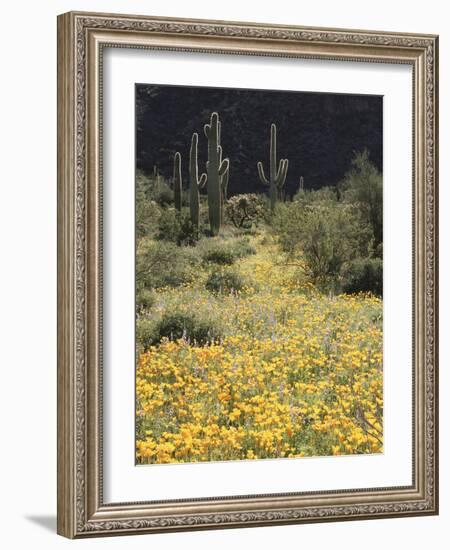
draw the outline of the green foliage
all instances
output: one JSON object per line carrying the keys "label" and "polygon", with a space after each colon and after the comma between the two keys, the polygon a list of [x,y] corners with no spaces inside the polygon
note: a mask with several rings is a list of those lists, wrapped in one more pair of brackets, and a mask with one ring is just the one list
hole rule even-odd
{"label": "green foliage", "polygon": [[221,126],[218,113],[215,112],[211,114],[210,124],[204,125],[204,133],[208,140],[207,182],[209,220],[211,233],[214,236],[219,233],[223,217],[223,199],[224,191],[228,183],[229,159],[222,159],[222,148],[220,144],[221,132]]}
{"label": "green foliage", "polygon": [[157,239],[160,240],[173,242],[180,246],[184,246],[195,245],[198,238],[198,231],[194,226],[189,216],[172,209],[166,209],[161,212],[158,224],[158,228]]}
{"label": "green foliage", "polygon": [[294,195],[293,200],[295,202],[300,202],[305,205],[321,202],[319,203],[329,202],[335,203],[338,199],[338,194],[335,187],[324,186],[316,190],[307,190],[299,191]]}
{"label": "green foliage", "polygon": [[146,317],[139,317],[136,321],[136,341],[139,347],[139,353],[148,349],[157,339],[154,320]]}
{"label": "green foliage", "polygon": [[217,238],[219,239],[205,239],[200,243],[199,248],[201,251],[201,256],[204,262],[213,263],[220,265],[232,265],[236,260],[256,253],[256,249],[251,244],[247,238],[233,238],[228,240],[224,240]]}
{"label": "green foliage", "polygon": [[242,228],[249,229],[253,224],[257,224],[263,217],[264,213],[264,206],[257,194],[241,194],[240,195],[236,195],[227,200],[226,205],[226,213],[228,218],[236,228]]}
{"label": "green foliage", "polygon": [[136,237],[139,238],[147,236],[151,236],[156,232],[160,213],[160,209],[154,200],[147,198],[148,180],[140,173],[136,178]]}
{"label": "green foliage", "polygon": [[296,263],[315,284],[323,288],[338,288],[342,268],[347,263],[359,257],[369,257],[372,251],[373,234],[369,225],[363,220],[357,207],[353,205],[328,202],[318,202],[308,205],[303,205],[300,201],[278,206],[273,223],[274,230],[277,235],[282,249],[286,253],[289,263]]}
{"label": "green foliage", "polygon": [[381,258],[359,258],[349,263],[345,269],[343,275],[343,292],[347,293],[370,292],[381,297],[383,293],[383,266]]}
{"label": "green foliage", "polygon": [[173,243],[164,241],[156,242],[146,239],[141,239],[138,244],[136,259],[136,274],[137,290],[144,288],[149,289],[167,287],[167,286],[174,287],[191,282],[195,277],[200,263],[194,249],[187,247],[180,247]]}
{"label": "green foliage", "polygon": [[164,337],[170,340],[177,340],[181,338],[195,345],[205,345],[220,340],[223,334],[222,328],[219,322],[206,316],[193,311],[189,312],[179,310],[177,311],[165,311],[161,317],[155,321],[148,318],[140,318],[137,322],[137,337],[144,349],[148,349],[152,345],[159,344]]}
{"label": "green foliage", "polygon": [[371,225],[373,232],[376,246],[382,242],[383,238],[383,189],[382,176],[374,165],[370,162],[368,150],[356,154],[352,162],[352,166],[338,186],[338,190],[344,201],[358,204],[365,220]]}
{"label": "green foliage", "polygon": [[221,265],[230,265],[234,263],[236,259],[236,257],[230,247],[221,245],[217,245],[206,250],[202,257],[204,261]]}
{"label": "green foliage", "polygon": [[262,162],[257,163],[258,174],[261,182],[262,183],[269,187],[269,192],[272,212],[274,211],[277,200],[283,197],[283,187],[285,183],[287,174],[289,161],[286,159],[281,159],[279,165],[277,163],[277,129],[276,125],[272,123],[271,127],[270,150],[269,177],[266,177]]}
{"label": "green foliage", "polygon": [[160,206],[166,206],[173,203],[173,192],[165,179],[159,173],[156,168],[151,176],[145,175],[142,171],[138,171],[136,178],[136,182],[137,198],[138,202],[143,196],[147,201],[152,201]]}
{"label": "green foliage", "polygon": [[211,292],[216,293],[228,294],[241,291],[243,288],[245,283],[241,275],[236,271],[228,269],[218,269],[211,272],[204,287]]}
{"label": "green foliage", "polygon": [[256,254],[256,250],[254,246],[250,243],[248,237],[244,237],[233,241],[230,245],[233,252],[236,258],[244,258],[244,257]]}
{"label": "green foliage", "polygon": [[183,213],[180,217],[180,227],[178,235],[177,241],[176,241],[179,246],[195,246],[199,237],[199,232],[198,228],[194,226],[191,219],[189,215]]}
{"label": "green foliage", "polygon": [[158,229],[157,238],[160,240],[168,241],[177,243],[181,229],[181,221],[177,211],[173,209],[166,209],[161,212],[158,223]]}
{"label": "green foliage", "polygon": [[153,291],[143,288],[137,292],[136,297],[136,310],[138,311],[147,310],[154,306],[156,299]]}

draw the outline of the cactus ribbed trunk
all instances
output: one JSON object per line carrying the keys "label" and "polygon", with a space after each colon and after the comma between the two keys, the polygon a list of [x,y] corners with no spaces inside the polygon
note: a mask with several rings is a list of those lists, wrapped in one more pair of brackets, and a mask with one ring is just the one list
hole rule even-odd
{"label": "cactus ribbed trunk", "polygon": [[282,196],[282,190],[286,180],[288,165],[288,159],[281,159],[279,165],[277,165],[277,129],[275,124],[271,124],[270,151],[270,155],[269,178],[267,178],[264,172],[264,168],[262,162],[257,163],[258,174],[261,182],[269,187],[269,193],[272,212],[275,208],[277,199]]}
{"label": "cactus ribbed trunk", "polygon": [[222,160],[222,149],[220,145],[220,140],[221,126],[218,113],[213,112],[211,116],[210,123],[204,126],[204,131],[208,141],[207,181],[209,222],[212,236],[219,233],[222,220],[223,196],[222,184],[225,180],[224,177],[229,168],[229,159]]}
{"label": "cactus ribbed trunk", "polygon": [[207,176],[204,172],[199,179],[198,174],[198,133],[194,133],[191,140],[189,170],[190,178],[189,200],[191,221],[197,232],[199,231],[200,200],[199,189],[203,187],[207,180]]}
{"label": "cactus ribbed trunk", "polygon": [[173,186],[174,194],[174,199],[175,207],[177,211],[181,212],[182,196],[182,185],[181,162],[181,154],[178,152],[176,152],[174,158]]}

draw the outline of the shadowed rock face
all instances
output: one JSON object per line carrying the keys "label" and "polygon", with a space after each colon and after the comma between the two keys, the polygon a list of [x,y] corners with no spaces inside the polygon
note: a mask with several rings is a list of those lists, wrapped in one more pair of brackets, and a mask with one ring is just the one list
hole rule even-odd
{"label": "shadowed rock face", "polygon": [[137,168],[150,174],[156,163],[165,178],[171,179],[174,153],[179,150],[184,160],[182,164],[183,180],[188,182],[188,167],[189,149],[193,132],[199,132],[199,170],[204,171],[207,158],[207,142],[202,130],[214,111],[219,113],[222,124],[222,136],[223,156],[230,158],[229,196],[238,193],[265,192],[265,187],[260,184],[256,166],[258,161],[268,161],[271,122],[277,125],[278,157],[289,159],[289,169],[285,186],[287,196],[293,195],[298,189],[300,176],[304,177],[305,189],[316,189],[326,185],[336,185],[349,168],[354,152],[367,148],[372,162],[382,171],[382,96],[314,93],[151,85],[137,84],[136,89],[136,144]]}

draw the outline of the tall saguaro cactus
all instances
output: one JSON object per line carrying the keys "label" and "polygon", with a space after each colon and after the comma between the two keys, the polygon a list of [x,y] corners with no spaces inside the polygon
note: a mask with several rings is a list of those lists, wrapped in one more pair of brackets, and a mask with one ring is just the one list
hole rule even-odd
{"label": "tall saguaro cactus", "polygon": [[214,112],[211,115],[210,124],[204,125],[204,131],[208,141],[207,183],[208,199],[208,204],[210,227],[212,235],[218,235],[222,219],[223,199],[223,191],[222,187],[227,180],[225,176],[229,169],[229,159],[222,160],[222,148],[220,144],[221,125],[218,113]]}
{"label": "tall saguaro cactus", "polygon": [[288,159],[281,159],[279,164],[277,167],[277,127],[273,122],[271,125],[270,150],[270,157],[269,178],[266,177],[262,162],[257,163],[258,174],[261,182],[269,187],[269,191],[272,211],[274,210],[278,197],[281,193],[283,187],[285,183],[288,169]]}
{"label": "tall saguaro cactus", "polygon": [[190,190],[189,188],[190,198],[189,202],[190,206],[190,215],[191,221],[198,233],[199,225],[200,199],[199,191],[206,183],[208,174],[204,173],[198,178],[198,133],[193,133],[191,140],[189,169],[190,179]]}
{"label": "tall saguaro cactus", "polygon": [[174,199],[175,207],[177,211],[181,212],[182,194],[182,185],[181,162],[181,154],[177,151],[174,156],[173,186],[174,194]]}

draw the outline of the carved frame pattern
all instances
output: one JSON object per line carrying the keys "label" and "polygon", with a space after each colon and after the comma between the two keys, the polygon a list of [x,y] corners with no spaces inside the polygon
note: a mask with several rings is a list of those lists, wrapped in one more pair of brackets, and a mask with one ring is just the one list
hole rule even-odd
{"label": "carved frame pattern", "polygon": [[[58,18],[59,115],[58,120],[59,167],[58,174],[58,313],[58,532],[69,537],[208,528],[217,528],[414,515],[436,514],[438,509],[437,465],[437,90],[437,36],[276,26],[245,23],[232,23],[70,12]],[[101,309],[94,303],[101,294],[101,251],[98,219],[100,156],[90,153],[97,146],[91,132],[98,133],[95,103],[99,87],[95,75],[101,72],[100,55],[102,44],[123,47],[140,47],[258,55],[274,55],[413,64],[414,71],[415,194],[417,211],[413,222],[416,235],[415,253],[417,300],[418,346],[423,338],[422,356],[416,356],[417,451],[416,456],[422,466],[415,469],[415,487],[316,493],[312,495],[261,495],[231,499],[204,499],[199,502],[153,503],[135,503],[108,505],[102,504],[101,453],[101,369],[93,364],[101,355]],[[152,36],[163,38],[151,45]]]}

